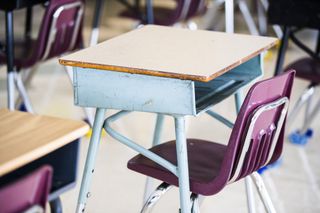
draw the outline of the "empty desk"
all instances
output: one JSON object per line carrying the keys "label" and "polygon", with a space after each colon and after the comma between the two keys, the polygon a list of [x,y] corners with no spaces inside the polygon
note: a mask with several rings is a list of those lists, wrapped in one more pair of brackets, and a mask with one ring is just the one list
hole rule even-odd
{"label": "empty desk", "polygon": [[[59,59],[61,64],[74,67],[74,80],[75,104],[80,106],[97,108],[94,125],[78,202],[78,212],[84,211],[86,201],[92,176],[102,128],[104,127],[109,134],[121,142],[158,163],[179,177],[180,193],[180,204],[182,213],[189,212],[190,208],[186,142],[184,126],[184,118],[188,115],[196,116],[210,107],[233,94],[240,88],[262,75],[261,60],[260,53],[274,45],[278,39],[272,38],[205,31],[195,31],[150,25],[130,32]],[[131,111],[139,111],[170,115],[174,117],[175,121],[178,158],[178,166],[173,165],[162,158],[149,151],[112,129],[108,124]],[[123,110],[104,122],[106,109],[114,109]]]}

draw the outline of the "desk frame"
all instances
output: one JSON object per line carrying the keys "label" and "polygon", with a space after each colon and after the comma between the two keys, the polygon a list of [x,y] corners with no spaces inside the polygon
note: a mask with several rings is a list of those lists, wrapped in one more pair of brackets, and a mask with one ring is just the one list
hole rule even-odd
{"label": "desk frame", "polygon": [[[180,201],[180,205],[182,213],[190,212],[191,208],[189,194],[190,190],[185,129],[185,116],[191,115],[196,116],[201,113],[206,111],[217,102],[210,102],[210,105],[197,110],[196,102],[197,82],[189,80],[174,79],[170,78],[118,72],[114,71],[106,71],[84,68],[74,67],[74,78],[75,104],[82,107],[97,107],[90,145],[88,151],[78,200],[77,213],[84,212],[87,199],[90,195],[89,189],[94,171],[95,162],[103,128],[114,138],[138,152],[153,160],[166,168],[179,178]],[[139,145],[122,135],[118,133],[110,127],[110,123],[130,112],[128,111],[139,111],[157,113],[157,121],[153,141],[153,145],[159,144],[164,114],[174,117],[176,138],[177,156],[178,165],[176,166]],[[262,57],[258,56],[239,66],[221,76],[206,83],[197,83],[202,84],[214,85],[215,81],[220,78],[227,79],[232,83],[232,79],[240,76],[235,74],[243,73],[242,79],[249,79],[238,86],[235,86],[228,96],[235,94],[236,109],[239,111],[243,99],[239,89],[262,75]],[[117,109],[122,111],[113,115],[105,120],[105,114],[107,109]],[[139,92],[140,87],[135,85],[142,85],[144,93]],[[174,92],[177,95],[172,98],[167,95]],[[255,69],[256,74],[252,74],[250,67]],[[131,93],[135,93],[135,99],[130,98],[133,94]],[[162,85],[163,89],[159,90],[159,85]],[[185,104],[180,104],[183,98]],[[216,98],[216,96],[212,96],[210,100]],[[148,95],[154,92],[153,97]],[[163,101],[165,97],[169,102]],[[221,119],[223,123],[228,124]]]}

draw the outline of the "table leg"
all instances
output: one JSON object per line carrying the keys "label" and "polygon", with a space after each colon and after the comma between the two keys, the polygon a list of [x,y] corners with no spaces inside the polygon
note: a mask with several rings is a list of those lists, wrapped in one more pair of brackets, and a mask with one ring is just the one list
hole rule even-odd
{"label": "table leg", "polygon": [[[160,144],[160,138],[162,131],[164,119],[164,115],[162,114],[157,114],[157,116],[155,128],[154,133],[152,146],[156,146],[156,145]],[[152,188],[153,182],[151,177],[147,177],[145,185],[145,189],[144,193],[143,204],[146,202],[153,190]]]}
{"label": "table leg", "polygon": [[189,196],[190,192],[189,180],[188,161],[187,151],[187,147],[185,131],[185,118],[182,116],[179,116],[175,117],[175,124],[176,142],[176,146],[178,169],[179,186],[180,196],[180,203],[181,213],[189,213],[191,210],[190,200]]}
{"label": "table leg", "polygon": [[225,21],[226,25],[225,30],[227,33],[234,33],[234,0],[225,0]]}
{"label": "table leg", "polygon": [[94,12],[94,16],[92,26],[92,31],[91,33],[89,46],[92,46],[97,44],[98,43],[99,33],[99,29],[101,18],[103,13],[104,5],[104,0],[96,0],[96,3]]}
{"label": "table leg", "polygon": [[[255,203],[253,189],[252,180],[249,178],[251,177],[246,177],[245,180],[245,186],[246,190],[247,200],[248,209],[249,213],[253,213],[256,212],[255,209]],[[242,90],[239,90],[235,95],[235,101],[236,109],[237,113],[239,113],[243,100],[243,95]]]}
{"label": "table leg", "polygon": [[14,110],[14,97],[15,93],[14,78],[14,43],[13,38],[14,40],[13,23],[13,11],[6,11],[6,46],[7,66],[7,84],[8,106],[9,110]]}
{"label": "table leg", "polygon": [[284,26],[283,32],[283,36],[281,40],[280,48],[278,54],[275,70],[274,76],[279,75],[282,71],[285,58],[286,51],[288,46],[290,33],[290,28],[286,26]]}
{"label": "table leg", "polygon": [[84,170],[81,184],[80,193],[78,199],[77,209],[76,213],[81,213],[85,211],[85,207],[87,198],[91,196],[90,195],[89,189],[93,175],[94,171],[96,157],[101,137],[101,133],[103,126],[105,115],[106,109],[100,108],[98,108],[96,112],[95,118],[93,126],[93,130],[88,151]]}
{"label": "table leg", "polygon": [[154,20],[153,5],[153,0],[147,0],[146,11],[147,9],[146,13],[147,11],[147,24],[154,24]]}

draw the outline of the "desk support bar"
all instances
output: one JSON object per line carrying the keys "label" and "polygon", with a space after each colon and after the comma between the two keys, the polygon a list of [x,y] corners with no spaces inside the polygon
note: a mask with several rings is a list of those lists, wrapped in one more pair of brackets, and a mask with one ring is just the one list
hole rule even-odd
{"label": "desk support bar", "polygon": [[120,142],[136,151],[146,157],[157,163],[167,169],[172,173],[177,176],[177,167],[170,162],[154,153],[147,149],[139,145],[116,131],[110,127],[110,124],[125,115],[131,112],[129,111],[121,111],[106,119],[104,123],[104,128],[108,134]]}
{"label": "desk support bar", "polygon": [[83,213],[85,210],[86,201],[89,196],[90,198],[90,194],[89,189],[92,179],[94,171],[95,163],[99,145],[101,137],[101,135],[106,109],[102,108],[98,108],[95,115],[95,118],[93,126],[92,134],[86,160],[86,162],[82,179],[79,197],[78,200],[77,208],[76,212],[79,213]]}
{"label": "desk support bar", "polygon": [[233,123],[221,115],[211,110],[207,110],[206,113],[217,120],[224,124],[228,127],[232,129],[234,125]]}
{"label": "desk support bar", "polygon": [[[163,127],[164,119],[164,115],[162,114],[157,114],[156,121],[156,123],[153,136],[152,147],[160,144],[160,140]],[[144,193],[143,200],[143,205],[147,201],[153,191],[153,178],[149,177],[146,178]]]}

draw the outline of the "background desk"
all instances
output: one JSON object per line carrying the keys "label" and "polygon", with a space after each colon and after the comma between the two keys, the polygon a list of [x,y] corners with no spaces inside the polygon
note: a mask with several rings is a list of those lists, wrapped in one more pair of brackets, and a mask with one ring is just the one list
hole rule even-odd
{"label": "background desk", "polygon": [[74,185],[76,176],[77,157],[78,149],[78,142],[72,142],[83,136],[89,129],[88,125],[83,122],[69,120],[45,116],[39,116],[17,111],[11,112],[2,108],[0,111],[0,187],[20,177],[44,164],[51,164],[54,169],[53,182],[52,188],[49,197],[49,201],[54,202],[58,199],[60,194]]}

